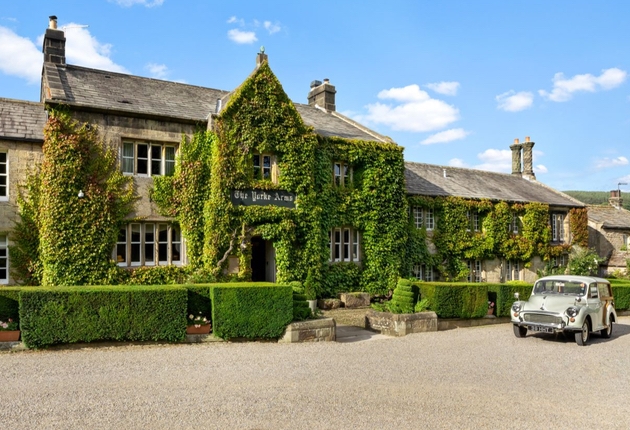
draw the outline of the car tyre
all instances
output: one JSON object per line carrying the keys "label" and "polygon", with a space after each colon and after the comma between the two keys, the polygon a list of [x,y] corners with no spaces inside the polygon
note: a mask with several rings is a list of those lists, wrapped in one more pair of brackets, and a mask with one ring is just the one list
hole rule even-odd
{"label": "car tyre", "polygon": [[519,338],[523,338],[526,337],[527,329],[526,327],[519,326],[515,324],[514,323],[513,328],[515,336]]}
{"label": "car tyre", "polygon": [[600,332],[601,336],[604,338],[610,338],[612,334],[613,328],[613,322],[612,318],[610,318],[610,322],[607,328],[602,329]]}
{"label": "car tyre", "polygon": [[581,331],[575,333],[575,340],[577,344],[581,346],[585,346],[588,342],[590,338],[590,329],[589,324],[587,320],[585,320],[582,326],[582,327]]}

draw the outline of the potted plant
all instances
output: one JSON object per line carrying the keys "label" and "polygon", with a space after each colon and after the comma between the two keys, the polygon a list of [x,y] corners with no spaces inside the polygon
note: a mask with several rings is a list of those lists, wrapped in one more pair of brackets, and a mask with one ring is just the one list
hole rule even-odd
{"label": "potted plant", "polygon": [[310,273],[309,273],[304,283],[304,292],[311,311],[314,316],[317,311],[317,296],[315,287],[314,282]]}
{"label": "potted plant", "polygon": [[8,317],[7,321],[0,320],[0,342],[18,341],[20,336],[19,324],[12,319]]}
{"label": "potted plant", "polygon": [[186,332],[188,334],[209,334],[211,329],[211,322],[204,316],[200,310],[197,316],[191,313],[188,317],[188,322]]}
{"label": "potted plant", "polygon": [[488,301],[488,306],[487,315],[491,315],[490,316],[494,315],[495,303],[492,301]]}

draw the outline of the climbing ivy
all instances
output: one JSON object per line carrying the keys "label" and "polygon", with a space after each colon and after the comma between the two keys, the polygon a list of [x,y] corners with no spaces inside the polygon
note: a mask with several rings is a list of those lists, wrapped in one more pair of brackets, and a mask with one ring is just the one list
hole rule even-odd
{"label": "climbing ivy", "polygon": [[588,247],[588,217],[587,208],[572,208],[569,213],[570,221],[570,229],[572,237],[574,243],[582,247]]}
{"label": "climbing ivy", "polygon": [[[64,111],[49,108],[49,117],[44,130],[43,160],[40,166],[27,177],[26,186],[28,194],[20,199],[20,214],[13,253],[20,258],[15,272],[18,282],[48,285],[79,285],[108,283],[118,270],[111,258],[119,229],[125,217],[131,210],[134,200],[132,180],[122,174],[118,168],[117,154],[114,149],[100,141],[96,127],[76,122]],[[32,232],[26,232],[25,228],[32,228]]]}

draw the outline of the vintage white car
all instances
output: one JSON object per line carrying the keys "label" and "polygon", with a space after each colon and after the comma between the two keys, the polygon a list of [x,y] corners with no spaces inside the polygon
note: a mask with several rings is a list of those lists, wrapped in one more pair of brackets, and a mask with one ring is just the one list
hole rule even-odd
{"label": "vintage white car", "polygon": [[522,338],[526,336],[528,330],[536,332],[573,334],[578,345],[586,345],[592,332],[599,332],[603,338],[608,338],[612,335],[613,324],[617,319],[611,285],[607,280],[596,277],[561,275],[542,277],[534,285],[532,293],[528,301],[519,301],[518,293],[515,294],[516,302],[512,305],[511,318],[515,335]]}

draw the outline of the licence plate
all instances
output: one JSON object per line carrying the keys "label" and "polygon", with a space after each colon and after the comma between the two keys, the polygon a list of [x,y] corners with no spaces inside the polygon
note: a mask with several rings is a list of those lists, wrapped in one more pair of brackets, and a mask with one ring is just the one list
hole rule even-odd
{"label": "licence plate", "polygon": [[529,326],[528,329],[532,331],[549,333],[553,333],[555,331],[551,328],[542,326]]}

